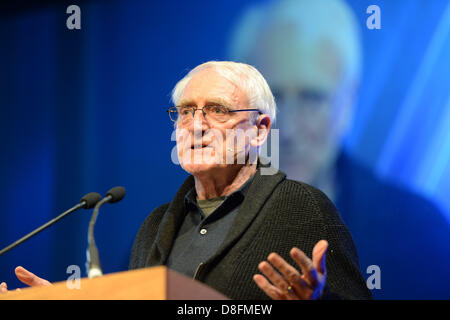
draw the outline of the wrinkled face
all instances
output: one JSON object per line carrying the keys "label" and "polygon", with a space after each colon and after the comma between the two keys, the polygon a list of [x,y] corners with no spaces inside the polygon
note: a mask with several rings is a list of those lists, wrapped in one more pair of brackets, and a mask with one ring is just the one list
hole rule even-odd
{"label": "wrinkled face", "polygon": [[[192,121],[187,122],[177,121],[177,146],[178,158],[183,169],[194,175],[204,174],[219,167],[225,167],[235,164],[248,153],[250,148],[250,133],[257,129],[250,120],[252,112],[240,112],[230,113],[227,121],[219,122],[204,116],[201,110],[196,110]],[[190,106],[202,109],[208,106],[226,106],[230,109],[249,109],[249,102],[247,96],[241,89],[210,68],[198,72],[188,83],[177,106]]]}
{"label": "wrinkled face", "polygon": [[290,177],[310,183],[313,183],[320,171],[329,168],[335,161],[339,150],[341,141],[350,119],[351,105],[351,97],[343,95],[340,89],[341,70],[338,55],[330,43],[325,41],[308,42],[300,37],[297,30],[291,25],[284,25],[265,34],[265,38],[252,53],[251,63],[255,64],[267,78],[274,94],[279,112],[276,126],[279,130],[280,138],[280,168],[285,171]]}

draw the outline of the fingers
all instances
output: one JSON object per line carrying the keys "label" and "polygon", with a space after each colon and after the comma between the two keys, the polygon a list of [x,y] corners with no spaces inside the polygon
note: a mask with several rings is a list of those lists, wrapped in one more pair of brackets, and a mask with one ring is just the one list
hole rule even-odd
{"label": "fingers", "polygon": [[32,287],[35,286],[48,286],[52,284],[50,282],[35,275],[21,266],[20,266],[15,269],[15,273],[19,280],[25,284]]}
{"label": "fingers", "polygon": [[278,288],[272,285],[264,276],[257,274],[255,275],[254,275],[253,279],[260,289],[264,291],[271,299],[276,300],[280,300],[284,299],[284,295],[282,291]]}
{"label": "fingers", "polygon": [[328,242],[325,240],[320,240],[315,246],[313,250],[313,264],[315,268],[318,272],[322,274],[326,274],[326,261],[325,263],[326,257],[326,253],[328,246]]}
{"label": "fingers", "polygon": [[268,263],[264,261],[260,263],[258,267],[261,272],[277,287],[284,291],[286,291],[289,285],[279,273]]}
{"label": "fingers", "polygon": [[312,260],[301,250],[294,247],[290,252],[292,259],[297,263],[301,270],[301,272],[287,262],[278,253],[272,253],[268,256],[267,261],[263,261],[257,267],[264,275],[254,275],[253,279],[260,289],[273,299],[316,299],[320,297],[324,288],[326,279],[326,273],[325,258],[328,245],[327,241],[321,240],[314,247]]}
{"label": "fingers", "polygon": [[312,289],[308,283],[303,279],[299,271],[283,259],[281,256],[276,253],[271,253],[268,257],[269,262],[276,268],[280,271],[284,278],[283,277],[284,286],[280,288],[289,293],[288,287],[291,286],[293,287],[294,291],[299,297],[304,298],[308,296],[308,294]]}
{"label": "fingers", "polygon": [[[275,253],[271,253],[268,258],[269,262],[264,261],[259,264],[258,269],[265,275],[255,275],[253,279],[260,288],[270,297],[277,300],[280,299],[296,300],[301,299],[308,299],[311,294],[312,290],[306,282],[302,278],[300,273],[280,256]],[[277,270],[281,272],[280,274]]]}
{"label": "fingers", "polygon": [[314,287],[317,285],[318,281],[318,275],[313,263],[311,259],[308,258],[304,252],[299,249],[295,247],[291,249],[290,254],[292,258],[300,267],[303,274],[303,279],[310,285],[308,286]]}
{"label": "fingers", "polygon": [[[48,281],[37,276],[20,266],[15,269],[15,273],[19,280],[25,284],[29,286],[48,286],[52,284]],[[0,285],[0,294],[2,294],[8,292],[8,288],[6,283],[2,282]],[[20,289],[16,289],[16,291],[21,291]]]}
{"label": "fingers", "polygon": [[0,285],[0,294],[8,292],[7,285],[5,282],[2,282]]}

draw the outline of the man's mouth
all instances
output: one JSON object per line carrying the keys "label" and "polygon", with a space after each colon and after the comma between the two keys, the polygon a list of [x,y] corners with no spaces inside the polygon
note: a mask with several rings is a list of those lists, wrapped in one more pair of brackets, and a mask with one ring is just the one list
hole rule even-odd
{"label": "man's mouth", "polygon": [[206,148],[210,148],[213,146],[210,144],[203,143],[201,144],[195,144],[191,145],[191,149],[193,150]]}

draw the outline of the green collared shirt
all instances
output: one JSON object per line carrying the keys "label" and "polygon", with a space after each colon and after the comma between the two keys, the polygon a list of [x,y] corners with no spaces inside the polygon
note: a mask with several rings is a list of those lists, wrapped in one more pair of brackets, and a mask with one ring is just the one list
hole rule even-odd
{"label": "green collared shirt", "polygon": [[240,189],[225,197],[218,198],[207,200],[198,200],[194,186],[185,196],[185,202],[186,214],[183,222],[178,232],[167,261],[167,267],[193,278],[196,269],[201,263],[206,261],[219,249],[232,225],[235,218],[249,188],[253,179],[253,175],[244,184]]}

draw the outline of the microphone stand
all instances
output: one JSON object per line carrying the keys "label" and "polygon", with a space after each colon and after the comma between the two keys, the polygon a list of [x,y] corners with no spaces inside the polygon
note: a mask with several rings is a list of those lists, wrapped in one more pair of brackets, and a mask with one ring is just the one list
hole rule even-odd
{"label": "microphone stand", "polygon": [[87,255],[86,266],[88,277],[91,278],[102,276],[103,274],[97,247],[95,243],[94,234],[94,228],[99,212],[99,208],[104,204],[108,202],[113,203],[120,201],[125,195],[126,191],[124,187],[118,186],[109,190],[105,197],[103,199],[96,203],[89,225],[88,236],[88,246],[86,254]]}
{"label": "microphone stand", "polygon": [[96,204],[89,224],[88,235],[88,242],[87,257],[86,266],[89,279],[90,278],[98,277],[103,275],[99,256],[97,247],[95,243],[94,232],[94,228],[99,212],[99,208],[104,204],[110,201],[112,197],[109,195],[104,198]]}
{"label": "microphone stand", "polygon": [[0,251],[0,256],[19,245],[30,238],[52,225],[69,214],[79,209],[84,207],[86,204],[86,202],[81,202],[76,205],[70,209],[64,212],[55,218],[46,223],[15,242]]}

